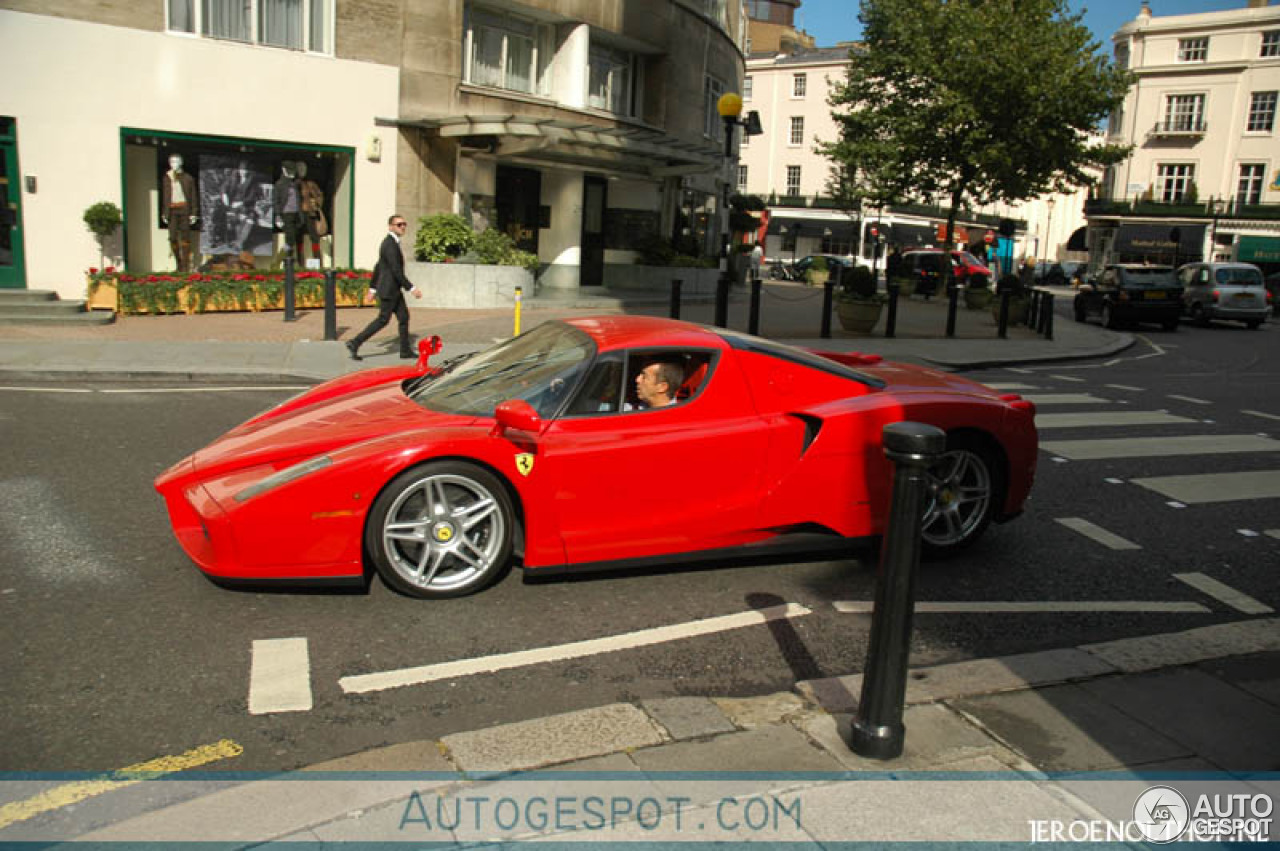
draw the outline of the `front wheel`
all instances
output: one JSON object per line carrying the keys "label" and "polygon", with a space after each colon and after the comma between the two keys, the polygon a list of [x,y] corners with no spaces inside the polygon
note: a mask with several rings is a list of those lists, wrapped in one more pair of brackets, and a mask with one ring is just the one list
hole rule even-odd
{"label": "front wheel", "polygon": [[1113,307],[1108,303],[1103,305],[1102,310],[1102,325],[1106,328],[1115,330],[1119,327],[1119,322],[1115,314]]}
{"label": "front wheel", "polygon": [[382,578],[395,591],[421,598],[447,598],[470,594],[494,582],[509,568],[515,522],[512,504],[502,483],[486,470],[464,462],[431,462],[408,470],[396,477],[374,502],[366,528],[366,545]]}
{"label": "front wheel", "polygon": [[923,552],[934,557],[949,556],[969,546],[981,536],[993,518],[996,509],[998,488],[996,463],[991,450],[977,441],[949,438],[947,451],[928,471],[928,498],[922,529]]}

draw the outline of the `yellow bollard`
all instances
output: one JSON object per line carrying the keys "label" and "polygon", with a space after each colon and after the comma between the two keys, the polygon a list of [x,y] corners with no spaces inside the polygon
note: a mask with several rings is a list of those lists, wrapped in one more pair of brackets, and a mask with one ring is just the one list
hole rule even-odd
{"label": "yellow bollard", "polygon": [[515,302],[514,325],[514,329],[513,336],[517,336],[522,332],[520,331],[521,325],[522,289],[522,287],[516,286],[514,293]]}

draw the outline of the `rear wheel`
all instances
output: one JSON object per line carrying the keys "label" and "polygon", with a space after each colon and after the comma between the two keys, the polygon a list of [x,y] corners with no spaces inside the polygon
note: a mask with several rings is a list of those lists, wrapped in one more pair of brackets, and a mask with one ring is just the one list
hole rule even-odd
{"label": "rear wheel", "polygon": [[1105,328],[1112,329],[1118,329],[1120,324],[1116,316],[1113,307],[1108,303],[1104,303],[1102,310],[1102,323]]}
{"label": "rear wheel", "polygon": [[932,557],[945,557],[968,547],[983,534],[995,513],[999,488],[994,454],[990,448],[973,438],[949,437],[946,451],[940,460],[929,469],[927,506],[922,526],[922,541],[924,552]]}
{"label": "rear wheel", "polygon": [[1193,321],[1200,327],[1207,327],[1210,323],[1209,317],[1202,304],[1197,303],[1192,306],[1191,313]]}
{"label": "rear wheel", "polygon": [[464,462],[440,461],[417,466],[397,476],[374,502],[366,528],[366,545],[385,584],[402,593],[421,598],[457,597],[477,591],[499,578],[510,566],[515,514],[506,490],[496,476],[483,469]]}
{"label": "rear wheel", "polygon": [[1245,321],[1246,326],[1250,330],[1255,330],[1261,325],[1261,321],[1255,320]]}

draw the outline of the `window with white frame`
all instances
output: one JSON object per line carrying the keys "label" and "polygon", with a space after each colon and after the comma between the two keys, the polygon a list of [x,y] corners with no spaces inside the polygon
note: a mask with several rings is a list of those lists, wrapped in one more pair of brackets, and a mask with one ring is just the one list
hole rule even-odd
{"label": "window with white frame", "polygon": [[1201,62],[1206,61],[1209,41],[1208,37],[1179,38],[1177,58],[1178,62]]}
{"label": "window with white frame", "polygon": [[1250,107],[1246,127],[1247,131],[1254,132],[1269,132],[1273,130],[1276,115],[1278,94],[1275,90],[1267,92],[1253,92],[1251,96]]}
{"label": "window with white frame", "polygon": [[800,193],[801,167],[797,165],[791,165],[786,167],[786,194],[789,196],[798,196]]}
{"label": "window with white frame", "polygon": [[545,92],[545,68],[550,52],[548,29],[532,21],[503,12],[468,5],[464,24],[464,82],[532,94]]}
{"label": "window with white frame", "polygon": [[736,185],[738,193],[746,193],[748,182],[748,166],[739,164],[737,168],[737,178]]}
{"label": "window with white frame", "polygon": [[167,31],[312,52],[332,53],[333,0],[166,0]]}
{"label": "window with white frame", "polygon": [[1157,192],[1161,201],[1173,203],[1182,200],[1189,190],[1194,181],[1195,173],[1195,168],[1193,164],[1160,164],[1158,168],[1157,183]]}
{"label": "window with white frame", "polygon": [[1164,125],[1163,129],[1167,131],[1182,132],[1202,131],[1205,99],[1205,94],[1180,94],[1166,96],[1166,104]]}
{"label": "window with white frame", "polygon": [[742,96],[744,101],[749,101],[752,99],[753,89],[753,78],[750,76],[745,76],[743,82],[743,92]]}
{"label": "window with white frame", "polygon": [[793,74],[793,89],[792,96],[795,98],[805,98],[807,90],[807,74],[801,73]]}
{"label": "window with white frame", "polygon": [[720,98],[724,93],[725,87],[723,82],[707,74],[704,81],[704,135],[712,139],[719,140],[723,139],[722,119],[718,112],[717,106]]}
{"label": "window with white frame", "polygon": [[630,53],[602,45],[592,44],[589,53],[589,75],[588,106],[622,115],[633,115],[632,96],[635,60]]}
{"label": "window with white frame", "polygon": [[1262,33],[1260,56],[1264,58],[1273,57],[1280,57],[1280,30],[1270,30]]}
{"label": "window with white frame", "polygon": [[790,118],[789,145],[799,145],[803,144],[804,138],[804,117],[800,116],[794,116]]}
{"label": "window with white frame", "polygon": [[1261,203],[1262,192],[1265,178],[1265,164],[1259,163],[1240,164],[1236,198],[1239,203],[1253,205]]}

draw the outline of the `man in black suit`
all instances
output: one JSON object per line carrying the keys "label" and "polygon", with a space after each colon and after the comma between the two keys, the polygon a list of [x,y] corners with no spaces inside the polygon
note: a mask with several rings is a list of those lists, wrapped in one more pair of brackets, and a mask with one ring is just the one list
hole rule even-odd
{"label": "man in black suit", "polygon": [[345,344],[353,360],[362,360],[357,350],[366,340],[385,326],[393,313],[397,316],[401,358],[415,358],[416,354],[411,349],[409,330],[409,311],[402,292],[410,289],[415,298],[421,298],[421,291],[410,282],[404,272],[404,261],[400,245],[408,222],[398,215],[392,215],[389,220],[389,233],[380,246],[379,257],[371,281],[371,290],[376,292],[379,299],[379,311],[377,317],[362,331]]}

